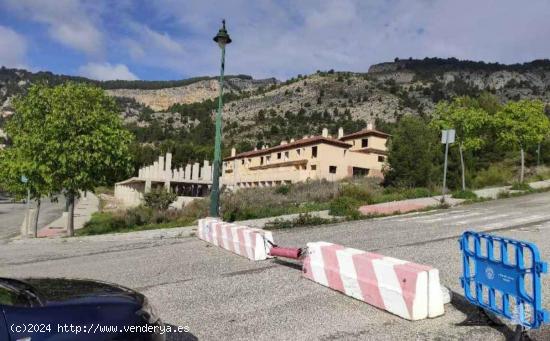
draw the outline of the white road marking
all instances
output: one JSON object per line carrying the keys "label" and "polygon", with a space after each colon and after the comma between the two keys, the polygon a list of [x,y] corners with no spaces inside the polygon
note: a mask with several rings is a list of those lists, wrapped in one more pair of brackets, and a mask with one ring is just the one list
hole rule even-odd
{"label": "white road marking", "polygon": [[[505,218],[510,216],[510,214],[501,214],[497,215],[485,215],[487,216],[471,219],[456,223],[456,225],[461,225],[474,224],[497,219]],[[479,213],[482,214],[484,213]]]}
{"label": "white road marking", "polygon": [[484,214],[483,212],[472,212],[470,213],[454,215],[455,214],[442,217],[432,219],[428,219],[421,222],[423,223],[431,223],[439,221],[447,221],[461,219],[468,217],[476,216]]}

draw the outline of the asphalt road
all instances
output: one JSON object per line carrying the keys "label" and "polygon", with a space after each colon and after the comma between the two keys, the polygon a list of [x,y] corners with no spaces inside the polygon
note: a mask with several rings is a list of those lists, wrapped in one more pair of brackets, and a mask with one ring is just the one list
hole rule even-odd
{"label": "asphalt road", "polygon": [[[539,246],[543,259],[550,260],[550,192],[423,213],[275,232],[276,243],[287,246],[304,246],[306,242],[324,240],[438,267],[442,283],[455,292],[452,303],[445,306],[446,314],[439,318],[410,322],[302,278],[296,265],[271,260],[260,262],[252,262],[192,237],[175,237],[135,239],[131,235],[53,240],[31,240],[11,242],[0,247],[0,274],[7,276],[58,276],[96,279],[114,282],[139,290],[148,296],[166,323],[189,326],[191,334],[170,336],[169,340],[189,339],[216,340],[368,340],[504,340],[512,335],[511,326],[490,326],[476,310],[462,299],[459,281],[461,262],[457,239],[465,229],[482,230],[501,235],[534,242]],[[532,340],[550,340],[550,325],[536,331],[528,331]],[[543,280],[544,305],[550,309],[550,278],[546,275]]]}
{"label": "asphalt road", "polygon": [[[4,240],[19,235],[21,225],[23,221],[27,207],[25,203],[20,202],[14,203],[8,198],[2,196],[0,199],[0,244]],[[61,216],[65,205],[63,196],[60,196],[58,202],[52,203],[49,198],[43,198],[39,215],[38,228],[42,228]],[[33,208],[35,205],[35,201],[31,202]]]}

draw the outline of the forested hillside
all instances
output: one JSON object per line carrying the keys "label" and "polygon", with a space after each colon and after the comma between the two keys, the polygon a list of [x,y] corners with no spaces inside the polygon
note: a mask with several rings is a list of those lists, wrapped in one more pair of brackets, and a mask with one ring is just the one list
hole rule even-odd
{"label": "forested hillside", "polygon": [[[378,121],[381,128],[384,122],[394,122],[407,115],[430,117],[438,102],[465,95],[475,97],[483,93],[492,94],[501,105],[511,100],[540,99],[547,105],[550,101],[550,60],[540,60],[522,64],[509,65],[435,58],[428,58],[421,60],[407,59],[374,65],[366,72],[318,71],[310,75],[299,75],[284,82],[273,79],[258,80],[242,75],[227,77],[224,116],[224,149],[226,153],[233,146],[241,151],[265,144],[272,145],[284,140],[319,133],[324,126],[333,134],[342,125],[347,133],[360,129],[369,121]],[[117,81],[99,82],[79,77],[54,75],[48,72],[31,73],[27,71],[1,68],[0,73],[0,97],[3,113],[10,113],[9,97],[23,92],[30,83],[41,80],[55,85],[65,81],[90,82],[108,90],[110,94],[116,97],[127,126],[137,137],[133,149],[136,167],[152,161],[160,152],[173,151],[177,163],[211,158],[214,129],[212,112],[216,108],[218,90],[216,77],[201,77],[175,81]]]}

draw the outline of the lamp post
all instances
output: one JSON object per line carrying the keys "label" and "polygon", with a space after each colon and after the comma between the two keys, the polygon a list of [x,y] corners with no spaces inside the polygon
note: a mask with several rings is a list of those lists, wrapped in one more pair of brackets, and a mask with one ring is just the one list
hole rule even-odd
{"label": "lamp post", "polygon": [[225,60],[225,46],[232,42],[225,27],[225,20],[222,20],[222,26],[218,32],[218,33],[213,39],[221,49],[221,66],[219,82],[219,88],[218,109],[216,114],[215,129],[215,147],[213,167],[213,182],[210,197],[210,217],[219,217],[219,204],[220,190],[219,186],[221,159],[221,135],[222,121],[223,93],[223,84]]}

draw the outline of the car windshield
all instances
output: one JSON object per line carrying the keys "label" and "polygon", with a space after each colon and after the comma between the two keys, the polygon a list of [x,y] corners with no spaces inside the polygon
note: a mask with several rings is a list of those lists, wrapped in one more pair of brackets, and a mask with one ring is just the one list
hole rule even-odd
{"label": "car windshield", "polygon": [[17,282],[0,278],[0,305],[19,306],[24,306],[22,307],[30,306],[33,298],[35,298],[34,294],[27,288],[20,286],[16,284]]}

